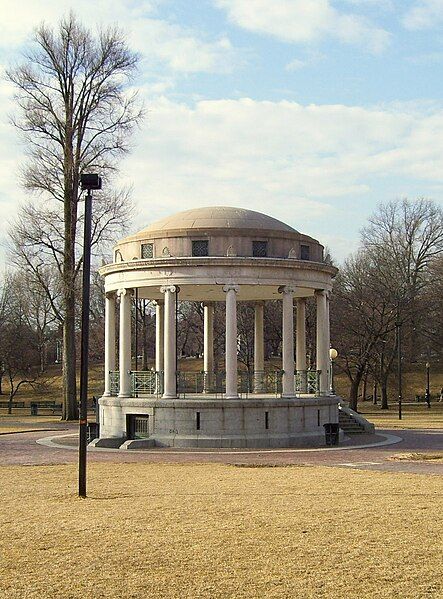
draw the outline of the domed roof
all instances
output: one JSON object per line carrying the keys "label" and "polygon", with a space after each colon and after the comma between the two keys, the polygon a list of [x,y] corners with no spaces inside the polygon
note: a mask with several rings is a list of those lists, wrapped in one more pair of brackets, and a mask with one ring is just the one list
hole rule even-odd
{"label": "domed roof", "polygon": [[255,229],[296,232],[292,227],[276,219],[262,213],[242,208],[218,206],[212,207],[196,208],[173,214],[153,223],[138,233],[137,236],[141,233],[150,233],[154,231],[162,231],[182,229],[209,229],[213,228],[222,229]]}

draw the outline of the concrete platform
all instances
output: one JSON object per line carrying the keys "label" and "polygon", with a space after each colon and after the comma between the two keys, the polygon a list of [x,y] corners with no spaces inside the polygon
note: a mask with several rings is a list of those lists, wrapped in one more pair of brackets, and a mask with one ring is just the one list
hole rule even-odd
{"label": "concrete platform", "polygon": [[134,448],[142,443],[125,443],[131,440],[144,440],[148,446],[190,448],[261,448],[314,447],[323,446],[325,438],[323,425],[327,423],[337,423],[339,398],[335,396],[314,396],[310,395],[294,398],[277,398],[271,395],[251,395],[244,398],[228,399],[200,394],[183,398],[171,399],[155,398],[151,396],[134,398],[103,397],[99,400],[100,412],[100,438],[95,444],[100,447],[114,447],[122,445],[126,449]]}

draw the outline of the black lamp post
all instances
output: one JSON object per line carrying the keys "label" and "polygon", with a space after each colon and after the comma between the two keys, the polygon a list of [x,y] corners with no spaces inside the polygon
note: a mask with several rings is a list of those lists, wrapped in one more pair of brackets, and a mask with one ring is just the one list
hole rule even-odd
{"label": "black lamp post", "polygon": [[83,270],[82,295],[81,341],[80,391],[79,447],[79,497],[86,498],[86,468],[87,446],[87,408],[89,341],[90,284],[91,233],[92,217],[92,190],[99,190],[102,186],[101,178],[95,174],[83,174],[80,179],[82,191],[86,191],[85,201],[84,222]]}
{"label": "black lamp post", "polygon": [[395,324],[396,328],[397,346],[397,359],[398,381],[398,417],[400,421],[402,418],[402,359],[401,336],[401,323],[398,319]]}
{"label": "black lamp post", "polygon": [[330,393],[335,396],[334,377],[334,360],[338,357],[338,353],[336,349],[331,347],[329,351],[330,363]]}
{"label": "black lamp post", "polygon": [[428,361],[426,364],[426,385],[425,400],[427,404],[428,409],[429,408],[431,407],[430,398],[430,364]]}

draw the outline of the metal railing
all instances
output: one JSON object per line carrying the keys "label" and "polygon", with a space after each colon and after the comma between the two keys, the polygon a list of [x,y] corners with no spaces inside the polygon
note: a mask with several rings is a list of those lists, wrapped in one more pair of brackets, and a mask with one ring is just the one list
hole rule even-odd
{"label": "metal railing", "polygon": [[[183,397],[187,395],[205,393],[220,396],[225,394],[226,376],[225,372],[190,372],[178,371],[177,376],[177,394]],[[280,369],[260,372],[239,371],[237,375],[238,392],[240,396],[247,396],[254,393],[274,394],[277,398],[281,394],[283,373]],[[155,371],[134,371],[130,372],[132,398],[141,395],[153,395],[158,396],[163,393],[163,372]],[[320,371],[310,370],[296,371],[295,376],[295,394],[319,394],[319,385]],[[120,376],[118,371],[111,371],[110,376],[110,387],[112,395],[118,395]]]}
{"label": "metal railing", "polygon": [[318,394],[320,387],[320,371],[314,370],[297,370],[295,374],[295,389],[296,393],[309,394]]}
{"label": "metal railing", "polygon": [[153,395],[161,395],[163,392],[163,373],[155,371],[131,371],[131,389],[132,395],[137,397],[139,394],[146,395],[144,394]]}

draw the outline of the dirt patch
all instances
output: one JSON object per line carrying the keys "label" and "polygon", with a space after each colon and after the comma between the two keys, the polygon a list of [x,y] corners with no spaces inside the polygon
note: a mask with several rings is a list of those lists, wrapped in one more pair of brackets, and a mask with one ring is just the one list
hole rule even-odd
{"label": "dirt patch", "polygon": [[443,462],[443,453],[405,453],[401,454],[396,454],[388,458],[389,460],[398,461],[424,461]]}

